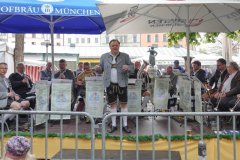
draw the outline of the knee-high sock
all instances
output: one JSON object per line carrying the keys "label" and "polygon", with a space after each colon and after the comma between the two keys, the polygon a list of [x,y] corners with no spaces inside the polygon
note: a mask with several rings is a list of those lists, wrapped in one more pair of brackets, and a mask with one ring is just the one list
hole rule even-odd
{"label": "knee-high sock", "polygon": [[3,120],[4,122],[8,119],[12,120],[16,115],[14,114],[6,114],[3,116]]}
{"label": "knee-high sock", "polygon": [[[123,127],[127,126],[127,116],[123,116]],[[128,108],[127,107],[125,108],[121,108],[121,112],[124,112],[122,113],[127,112],[128,112]]]}
{"label": "knee-high sock", "polygon": [[[112,122],[112,126],[116,127],[116,116],[112,116],[111,118]],[[117,108],[111,108],[111,113],[117,113]]]}

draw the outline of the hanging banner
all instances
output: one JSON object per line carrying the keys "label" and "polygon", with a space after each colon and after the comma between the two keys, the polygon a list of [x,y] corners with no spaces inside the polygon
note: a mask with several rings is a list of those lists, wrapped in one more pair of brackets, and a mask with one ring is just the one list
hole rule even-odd
{"label": "hanging banner", "polygon": [[[63,80],[55,79],[52,84],[51,104],[51,111],[71,111],[71,105],[72,87],[72,80]],[[51,119],[56,119],[54,120],[60,119],[60,115],[51,115]],[[63,115],[63,119],[70,119],[70,115]]]}
{"label": "hanging banner", "polygon": [[[201,90],[201,83],[198,81],[194,81],[194,85],[195,101],[195,112],[202,112],[202,105]],[[195,120],[200,123],[201,123],[202,119],[201,116],[195,116]]]}
{"label": "hanging banner", "polygon": [[153,103],[155,107],[155,109],[167,109],[169,94],[168,89],[169,91],[169,80],[171,79],[167,78],[155,78],[154,86],[153,97]]}
{"label": "hanging banner", "polygon": [[141,93],[142,89],[142,80],[136,80],[133,85],[128,85],[128,112],[141,112],[141,101],[142,97]]}
{"label": "hanging banner", "polygon": [[103,117],[104,99],[104,88],[103,81],[102,77],[87,77],[85,78],[86,84],[86,103],[85,112],[89,113],[89,114],[95,118],[101,118]]}
{"label": "hanging banner", "polygon": [[[36,105],[35,110],[38,111],[49,111],[49,99],[50,85],[49,81],[43,80],[42,81],[38,81],[37,80],[35,89],[36,93]],[[46,119],[49,119],[48,115],[40,114],[36,114],[35,120],[35,124],[38,125],[45,123]]]}
{"label": "hanging banner", "polygon": [[179,85],[180,102],[179,104],[181,109],[182,108],[184,112],[189,112],[193,111],[191,109],[191,82],[192,84],[191,80],[186,79],[182,78],[180,78],[179,81],[178,85]]}

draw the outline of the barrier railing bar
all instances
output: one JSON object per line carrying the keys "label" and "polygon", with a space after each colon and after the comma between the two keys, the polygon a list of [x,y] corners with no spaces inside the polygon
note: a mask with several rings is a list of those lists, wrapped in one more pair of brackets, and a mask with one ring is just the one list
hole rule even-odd
{"label": "barrier railing bar", "polygon": [[184,147],[185,155],[185,160],[187,160],[187,119],[185,115],[184,118],[184,145],[185,143]]}
{"label": "barrier railing bar", "polygon": [[155,116],[153,117],[154,116],[151,117],[152,121],[152,160],[155,160],[155,135],[154,124]]}
{"label": "barrier railing bar", "polygon": [[106,149],[106,145],[105,147],[106,144],[106,140],[105,142],[106,138],[106,120],[111,118],[109,117],[111,116],[107,116],[103,119],[102,124],[102,160],[105,160],[106,158],[105,151]]}
{"label": "barrier railing bar", "polygon": [[85,113],[82,115],[86,115],[90,120],[91,124],[91,160],[95,160],[95,131],[94,127],[95,123],[93,118],[90,114],[82,112]]}
{"label": "barrier railing bar", "polygon": [[31,113],[30,120],[30,128],[31,142],[31,150],[30,151],[32,155],[33,153],[33,116]]}
{"label": "barrier railing bar", "polygon": [[200,129],[201,141],[203,141],[203,116],[201,116],[200,121],[201,121],[200,124]]}
{"label": "barrier railing bar", "polygon": [[139,135],[139,120],[138,122],[139,119],[138,118],[140,117],[136,116],[136,159],[139,160],[139,137],[138,139]]}
{"label": "barrier railing bar", "polygon": [[220,145],[219,136],[220,138],[219,129],[219,116],[217,116],[217,159],[220,160]]}
{"label": "barrier railing bar", "polygon": [[231,116],[235,115],[236,116],[240,115],[240,112],[206,112],[208,113],[202,112],[176,112],[178,113],[174,112],[146,112],[148,113],[139,112],[123,113],[125,112],[121,113],[112,113],[108,114],[105,118],[108,118],[112,116],[161,116],[165,117],[169,116],[173,117],[171,116]]}
{"label": "barrier railing bar", "polygon": [[234,160],[236,160],[236,131],[235,133],[236,129],[236,118],[237,117],[233,116],[233,148],[234,156]]}
{"label": "barrier railing bar", "polygon": [[78,118],[80,117],[76,116],[75,119],[75,160],[79,159],[78,158]]}
{"label": "barrier railing bar", "polygon": [[16,117],[16,136],[18,136],[19,128],[19,114],[17,114]]}
{"label": "barrier railing bar", "polygon": [[63,115],[60,115],[60,159],[62,160],[62,153],[63,155],[62,150],[62,146],[64,145],[62,145],[63,131]]}
{"label": "barrier railing bar", "polygon": [[122,121],[123,119],[121,115],[120,118],[120,160],[124,159],[123,158],[123,151],[122,148],[123,150],[122,145]]}
{"label": "barrier railing bar", "polygon": [[3,151],[4,147],[4,115],[6,114],[1,114],[2,118],[1,123],[1,157],[3,157],[3,153],[4,149]]}
{"label": "barrier railing bar", "polygon": [[45,160],[48,160],[48,119],[46,119],[45,124]]}
{"label": "barrier railing bar", "polygon": [[170,118],[172,117],[168,116],[168,159],[171,160],[171,119]]}

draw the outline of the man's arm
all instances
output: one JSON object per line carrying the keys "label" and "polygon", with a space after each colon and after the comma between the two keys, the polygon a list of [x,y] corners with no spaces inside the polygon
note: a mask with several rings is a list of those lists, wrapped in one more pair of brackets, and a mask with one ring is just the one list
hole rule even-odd
{"label": "man's arm", "polygon": [[201,71],[197,77],[202,83],[206,83],[206,72],[203,70],[201,70]]}
{"label": "man's arm", "polygon": [[48,80],[48,76],[46,75],[45,71],[41,71],[40,73],[40,77],[42,77],[39,79],[44,80]]}
{"label": "man's arm", "polygon": [[0,100],[4,99],[8,97],[7,92],[0,92]]}

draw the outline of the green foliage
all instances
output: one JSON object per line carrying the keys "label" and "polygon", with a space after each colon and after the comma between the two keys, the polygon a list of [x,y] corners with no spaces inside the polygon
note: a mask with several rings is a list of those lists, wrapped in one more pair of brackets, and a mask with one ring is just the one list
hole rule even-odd
{"label": "green foliage", "polygon": [[[153,137],[150,135],[140,135],[138,138],[139,142],[151,142]],[[170,137],[172,141],[180,141],[185,140],[185,136],[183,135],[173,135]],[[123,135],[122,139],[124,140],[133,141],[135,142],[137,138],[135,135]],[[106,139],[116,140],[120,140],[120,136],[116,135],[112,135],[107,133],[106,135]],[[159,134],[157,134],[153,136],[155,141],[162,139],[163,140],[168,140],[168,136],[163,136]],[[78,138],[81,139],[85,139],[89,140],[91,139],[91,135],[89,134],[78,134]],[[76,138],[76,135],[73,133],[63,133],[62,136],[64,138]],[[190,140],[200,140],[201,138],[201,136],[200,135],[196,135],[190,136],[188,134],[187,139]],[[229,140],[233,139],[233,134],[226,134],[224,135],[220,135],[220,139],[229,139]],[[215,134],[206,134],[202,137],[205,139],[208,139],[217,138],[217,135]],[[34,133],[33,136],[34,137],[44,138],[45,137],[45,133]],[[18,135],[21,136],[29,137],[32,135],[28,132],[19,132]],[[60,133],[50,133],[49,132],[48,137],[61,137]],[[16,135],[16,132],[9,132],[4,134],[5,137],[11,137]],[[101,139],[102,137],[102,135],[100,134],[96,134],[95,137],[97,139]],[[240,134],[236,134],[236,139],[240,139]],[[0,135],[1,137],[1,132]]]}
{"label": "green foliage", "polygon": [[[221,34],[216,32],[206,33],[202,35],[204,36],[202,36],[197,32],[191,32],[189,36],[189,44],[192,45],[200,45],[200,42],[209,43],[214,43],[216,42],[216,38]],[[178,44],[179,41],[186,37],[186,33],[184,32],[180,32],[176,33],[169,33],[167,34],[168,40],[168,46],[171,47],[177,44]],[[228,38],[232,39],[236,41],[240,41],[240,30],[237,31],[229,33],[226,34]]]}
{"label": "green foliage", "polygon": [[[177,33],[169,33],[167,34],[168,40],[168,46],[171,47],[178,44],[179,41],[184,40],[182,39],[186,37],[186,33],[184,32],[179,32]],[[200,45],[200,34],[195,32],[196,33],[190,33],[189,36],[189,41],[191,45]]]}
{"label": "green foliage", "polygon": [[227,32],[227,37],[236,41],[240,41],[240,30],[237,31],[228,33]]}
{"label": "green foliage", "polygon": [[214,32],[212,33],[205,33],[205,34],[202,41],[206,43],[215,43],[216,42],[216,38],[218,37],[220,33]]}

